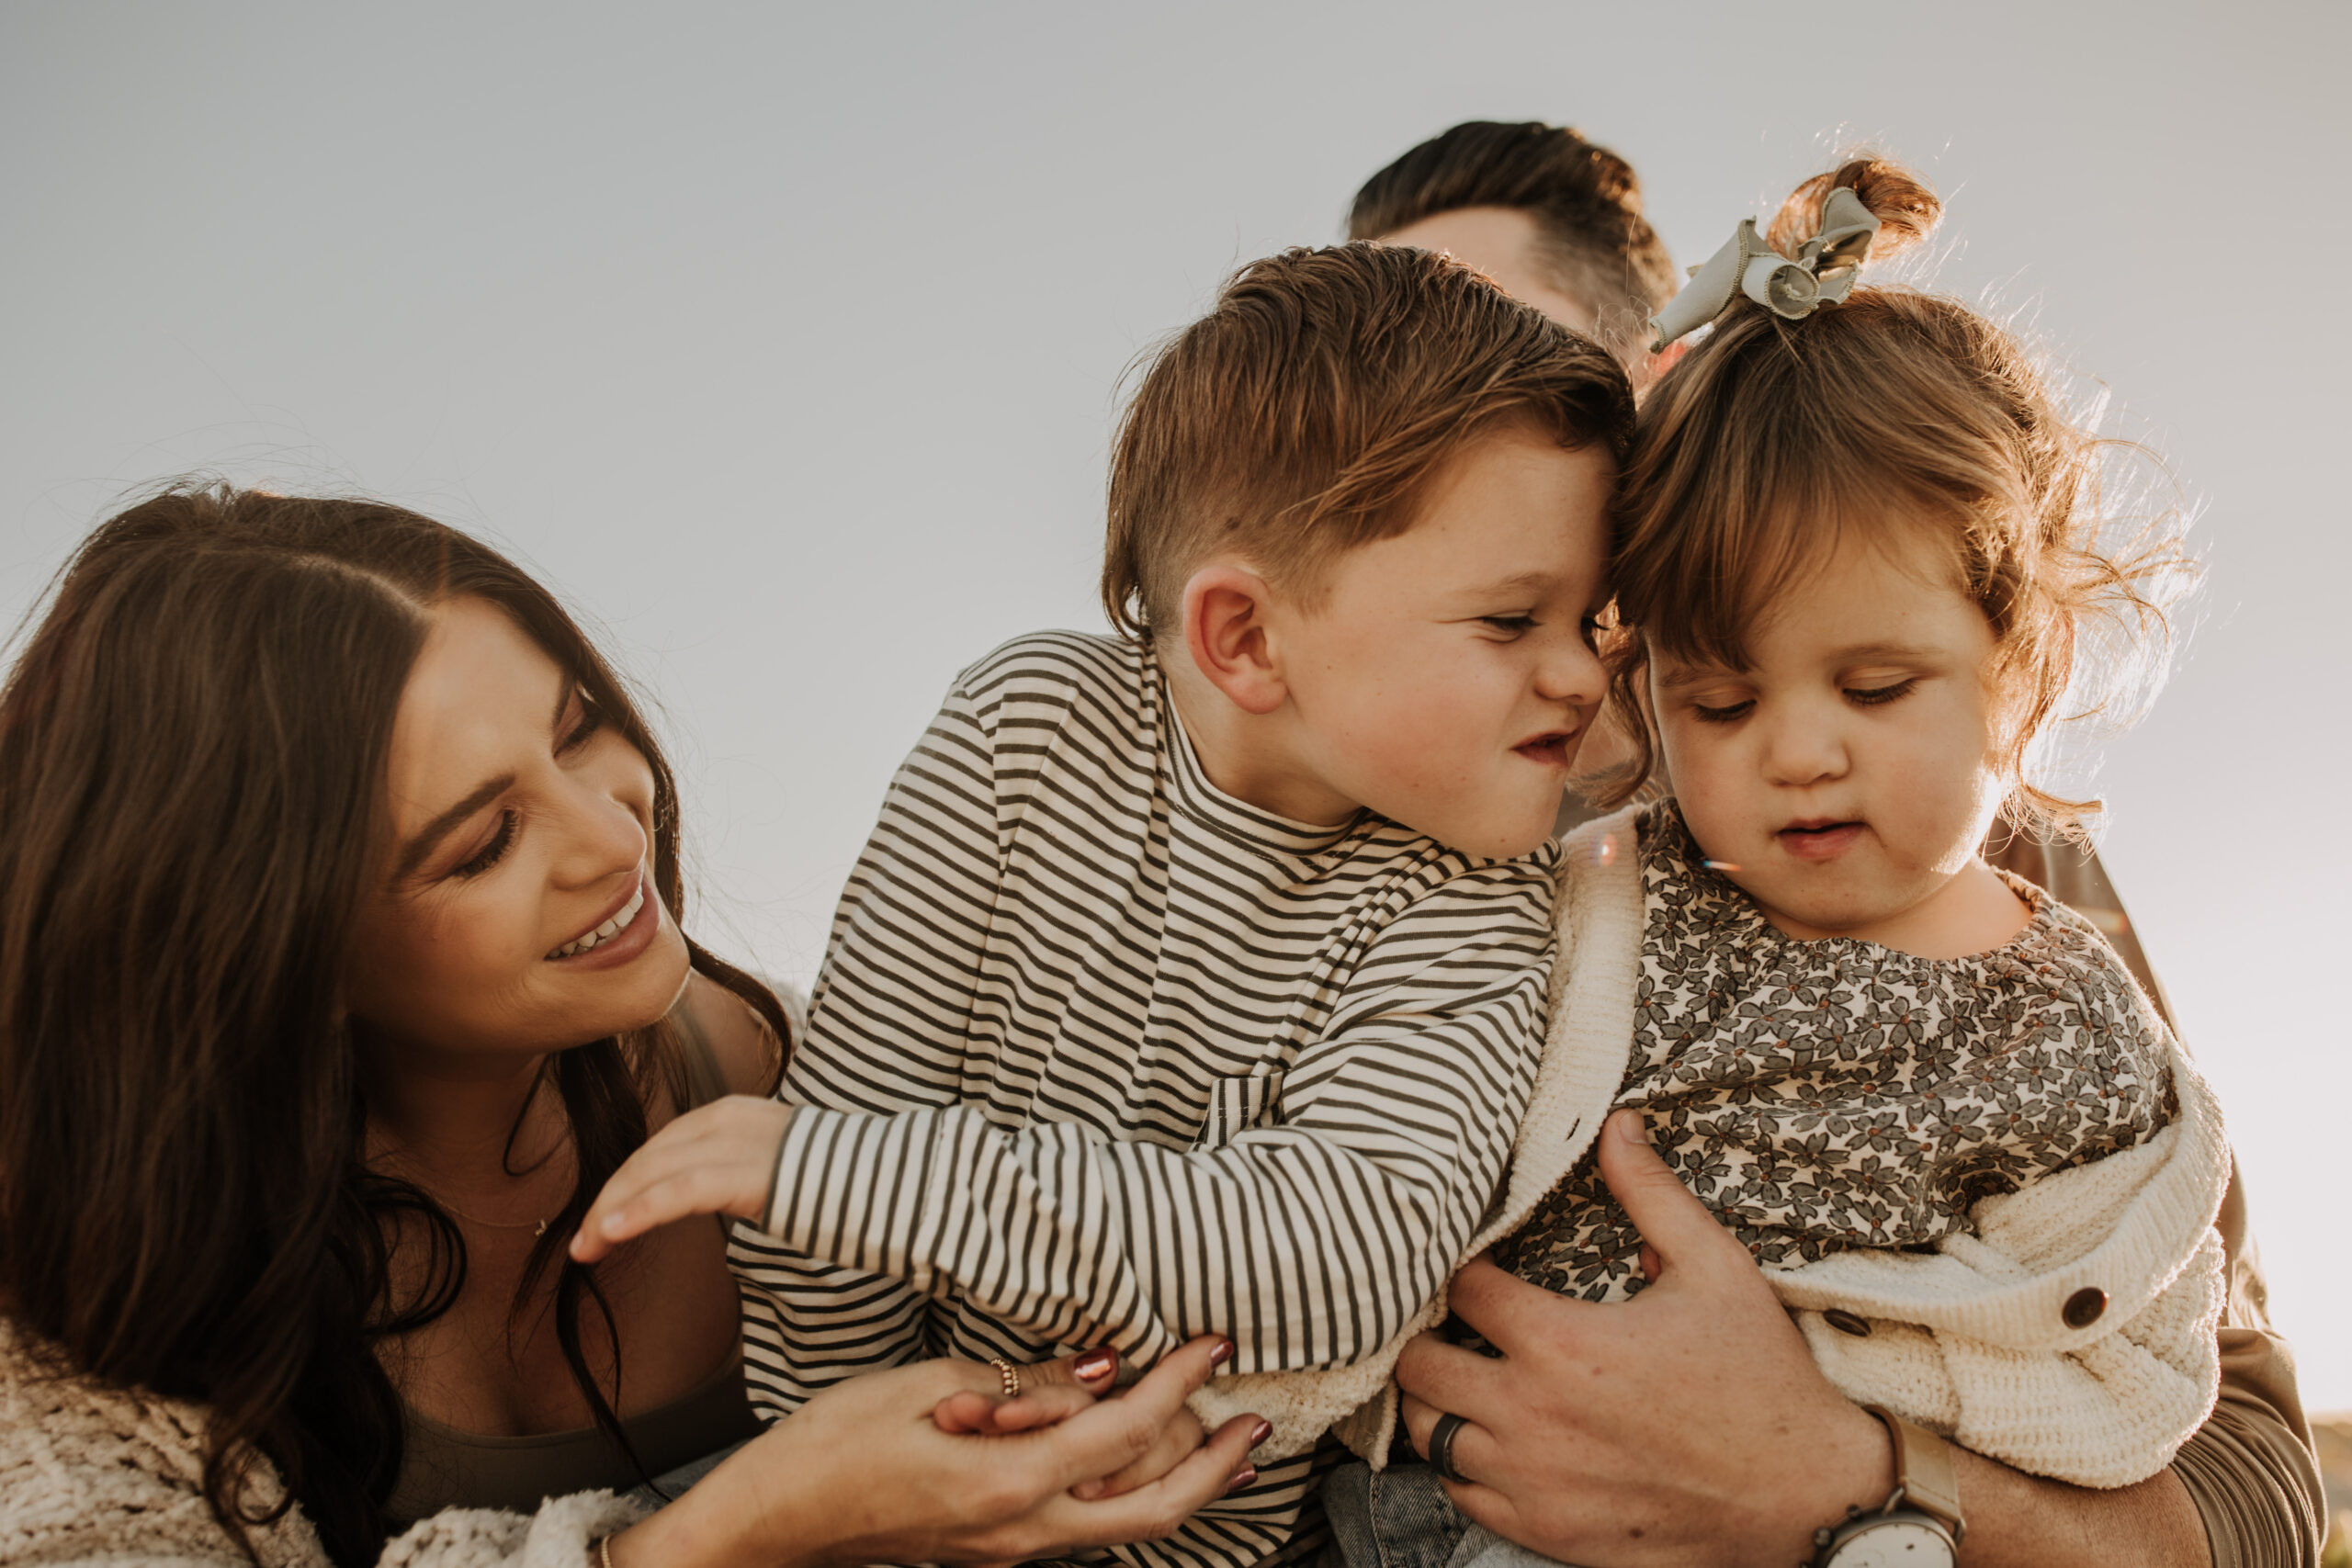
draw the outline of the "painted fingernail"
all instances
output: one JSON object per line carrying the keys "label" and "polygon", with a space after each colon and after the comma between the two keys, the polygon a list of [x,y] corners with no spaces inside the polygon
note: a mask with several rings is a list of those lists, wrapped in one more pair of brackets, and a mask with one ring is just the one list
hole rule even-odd
{"label": "painted fingernail", "polygon": [[1116,1368],[1118,1357],[1114,1349],[1104,1348],[1087,1352],[1073,1362],[1073,1373],[1082,1382],[1095,1382],[1112,1376]]}
{"label": "painted fingernail", "polygon": [[1254,1466],[1246,1466],[1233,1476],[1225,1491],[1225,1495],[1230,1495],[1244,1489],[1253,1483],[1259,1473]]}
{"label": "painted fingernail", "polygon": [[1223,1365],[1233,1357],[1235,1347],[1229,1339],[1221,1338],[1212,1347],[1209,1357],[1213,1367]]}
{"label": "painted fingernail", "polygon": [[1261,1419],[1253,1428],[1249,1445],[1253,1449],[1262,1444],[1272,1435],[1272,1429],[1270,1422]]}

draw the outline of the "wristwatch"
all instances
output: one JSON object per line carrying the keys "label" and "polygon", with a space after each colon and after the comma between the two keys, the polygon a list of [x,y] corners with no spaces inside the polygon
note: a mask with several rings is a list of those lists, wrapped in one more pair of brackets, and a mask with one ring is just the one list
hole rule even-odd
{"label": "wristwatch", "polygon": [[1885,1503],[1874,1512],[1849,1506],[1845,1520],[1815,1532],[1815,1554],[1804,1568],[1953,1568],[1958,1546],[1965,1533],[1951,1450],[1942,1438],[1876,1404],[1864,1407],[1886,1427],[1893,1441],[1896,1485]]}

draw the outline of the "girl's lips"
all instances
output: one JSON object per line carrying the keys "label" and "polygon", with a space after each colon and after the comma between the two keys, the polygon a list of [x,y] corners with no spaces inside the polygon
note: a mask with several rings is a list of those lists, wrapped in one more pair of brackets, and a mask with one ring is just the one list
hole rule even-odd
{"label": "girl's lips", "polygon": [[1825,824],[1817,827],[1805,826],[1784,828],[1774,835],[1781,847],[1794,858],[1815,863],[1832,861],[1846,852],[1865,830],[1864,823],[1849,821]]}
{"label": "girl's lips", "polygon": [[598,919],[599,926],[636,901],[641,905],[629,923],[585,952],[544,960],[567,967],[604,969],[623,965],[645,952],[659,935],[662,915],[661,901],[642,867],[636,881],[623,895],[616,909]]}

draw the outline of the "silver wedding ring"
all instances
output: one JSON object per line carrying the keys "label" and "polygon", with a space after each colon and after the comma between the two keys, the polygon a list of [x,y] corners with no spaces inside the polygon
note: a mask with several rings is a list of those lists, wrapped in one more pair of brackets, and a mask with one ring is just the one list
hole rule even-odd
{"label": "silver wedding ring", "polygon": [[1430,1463],[1443,1479],[1466,1485],[1468,1479],[1453,1466],[1453,1445],[1461,1429],[1469,1424],[1466,1417],[1447,1412],[1440,1416],[1431,1432],[1428,1453]]}

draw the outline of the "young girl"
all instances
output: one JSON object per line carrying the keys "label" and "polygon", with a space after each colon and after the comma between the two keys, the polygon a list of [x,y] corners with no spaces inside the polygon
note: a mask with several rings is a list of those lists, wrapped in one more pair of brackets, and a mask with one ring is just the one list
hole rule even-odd
{"label": "young girl", "polygon": [[[1584,1153],[1609,1106],[1639,1110],[1660,1153],[1765,1267],[1833,1382],[1886,1419],[1909,1478],[1883,1512],[1822,1530],[1818,1562],[1950,1562],[1964,1504],[1922,1481],[1939,1432],[2020,1470],[2116,1487],[2154,1473],[2208,1414],[2217,1383],[2220,1250],[2211,1233],[2228,1165],[2210,1097],[2115,954],[2088,922],[1977,855],[1996,811],[2076,829],[2087,807],[2027,782],[2027,753],[2088,687],[2113,688],[2164,641],[2163,603],[2187,565],[2172,541],[2103,547],[2097,443],[2068,422],[2023,349],[1996,324],[1954,302],[1901,288],[1855,288],[1858,268],[1924,236],[1939,212],[1933,194],[1888,164],[1860,160],[1800,188],[1761,242],[1748,222],[1657,323],[1661,340],[1714,322],[1644,407],[1618,516],[1619,704],[1637,735],[1641,766],[1615,792],[1623,802],[1661,757],[1675,795],[1590,825],[1569,840],[1551,1042],[1504,1201],[1487,1227],[1503,1266],[1563,1293],[1608,1302],[1643,1287],[1643,1245]],[[1468,1523],[1440,1489],[1461,1422],[1442,1417],[1428,1466],[1343,1470],[1326,1494],[1341,1542],[1355,1563],[1497,1564],[1530,1555]],[[1350,1434],[1378,1463],[1387,1422]]]}

